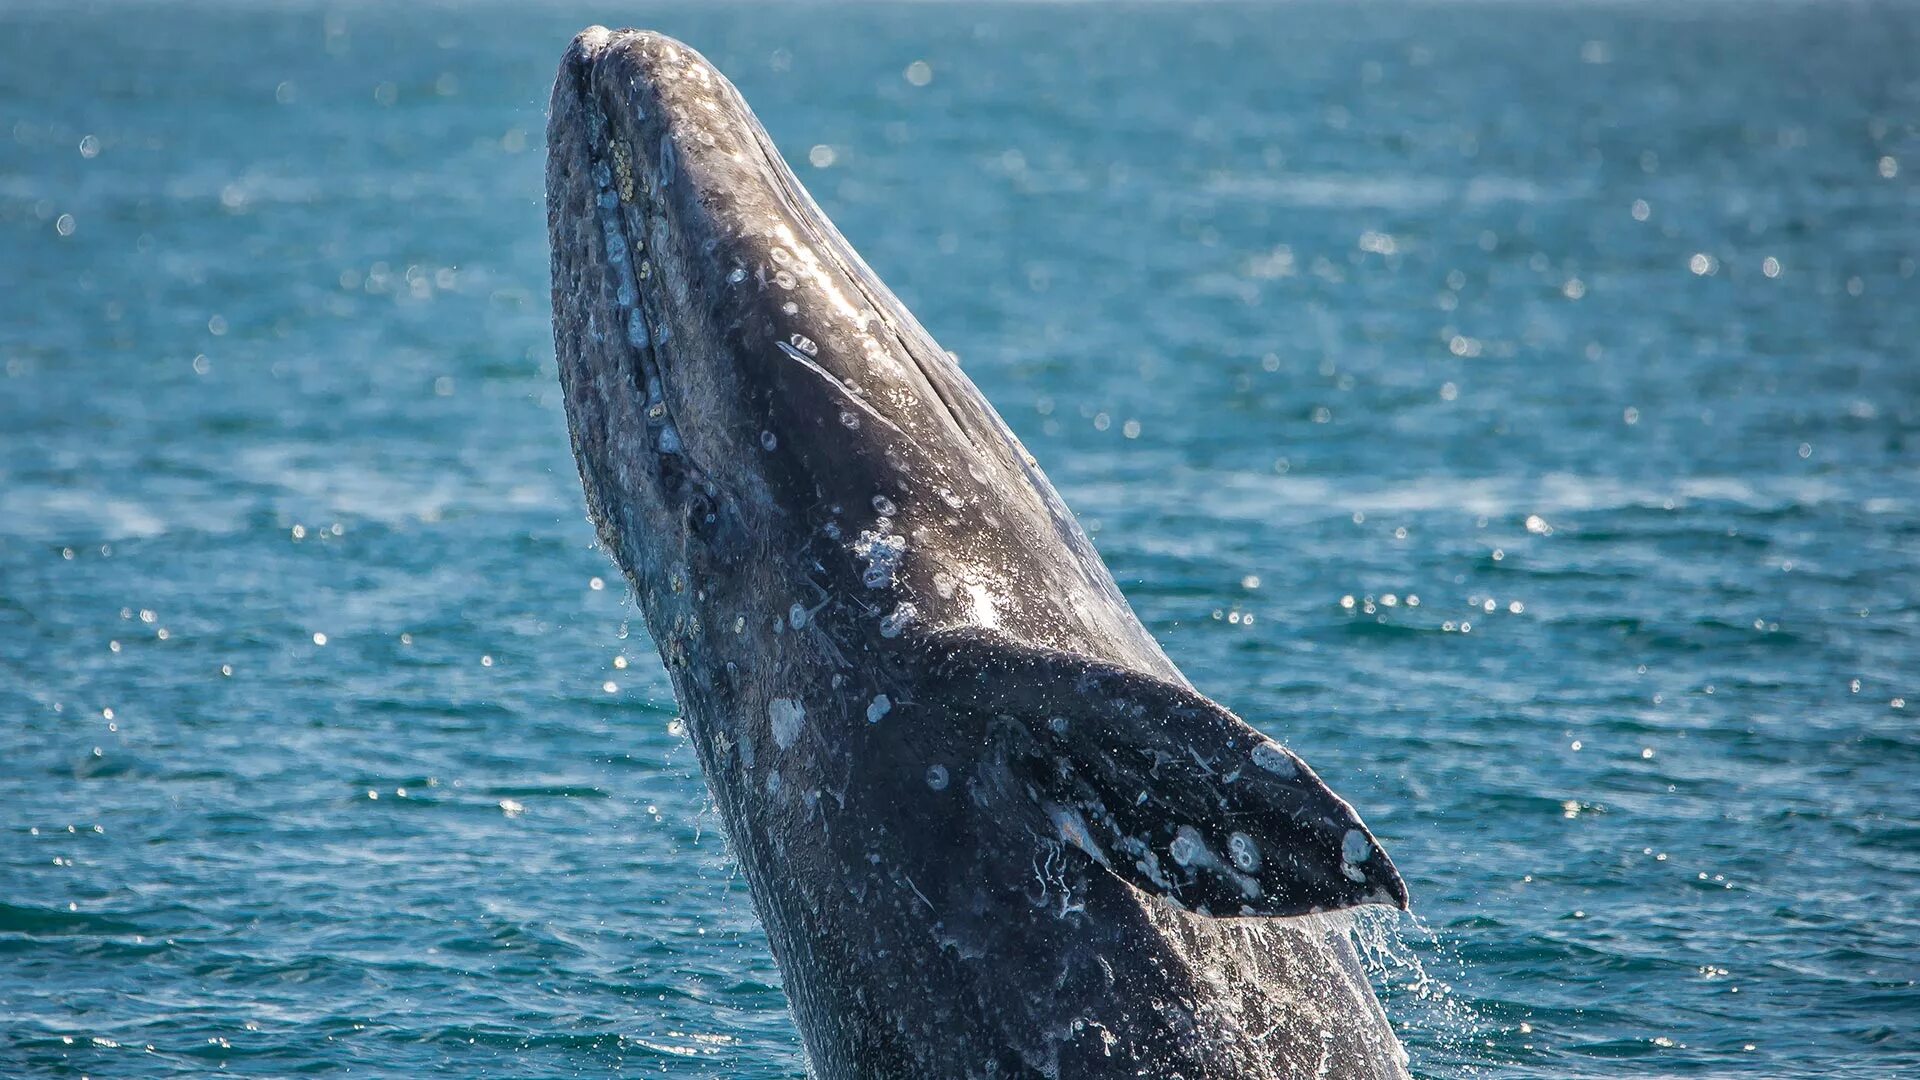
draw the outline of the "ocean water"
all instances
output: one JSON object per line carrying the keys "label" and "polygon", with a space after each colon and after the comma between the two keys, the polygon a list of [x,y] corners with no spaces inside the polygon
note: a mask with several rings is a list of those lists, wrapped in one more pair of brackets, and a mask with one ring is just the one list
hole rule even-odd
{"label": "ocean water", "polygon": [[1920,9],[1843,3],[445,5],[19,2],[0,5],[0,1076],[801,1076],[804,1066],[773,967],[648,639],[584,518],[552,362],[541,185],[543,106],[560,49],[584,24],[646,24],[684,37],[734,78],[825,209],[994,400],[1084,520],[1140,613],[1197,685],[1299,751],[1366,814],[1410,882],[1415,913],[1359,921],[1375,980],[1422,1076],[1900,1076],[1920,1065]]}

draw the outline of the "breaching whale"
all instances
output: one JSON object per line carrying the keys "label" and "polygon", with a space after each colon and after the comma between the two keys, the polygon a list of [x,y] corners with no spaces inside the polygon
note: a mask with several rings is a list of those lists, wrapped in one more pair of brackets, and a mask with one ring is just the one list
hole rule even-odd
{"label": "breaching whale", "polygon": [[551,97],[547,183],[555,343],[568,423],[590,517],[644,612],[777,963],[813,1070],[820,1077],[1403,1077],[1406,1061],[1339,922],[1315,913],[1408,902],[1402,879],[1360,818],[1297,757],[1192,688],[1137,619],[1051,484],[987,401],[815,206],[733,86],[693,49],[658,34],[590,28],[567,48]]}

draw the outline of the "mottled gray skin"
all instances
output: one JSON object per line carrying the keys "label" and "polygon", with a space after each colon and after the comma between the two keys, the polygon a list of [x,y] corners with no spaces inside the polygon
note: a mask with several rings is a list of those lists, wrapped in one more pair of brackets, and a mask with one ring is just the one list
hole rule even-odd
{"label": "mottled gray skin", "polygon": [[1404,1075],[1403,1056],[1337,919],[1313,914],[1371,902],[1405,906],[1405,887],[1360,819],[1296,758],[1193,690],[1132,613],[1099,558],[1032,459],[957,366],[855,254],[802,189],[734,88],[695,51],[657,34],[590,28],[568,48],[552,95],[547,182],[556,347],[572,439],[591,516],[643,609],[780,968],[814,1072],[823,1077],[1387,1077]]}

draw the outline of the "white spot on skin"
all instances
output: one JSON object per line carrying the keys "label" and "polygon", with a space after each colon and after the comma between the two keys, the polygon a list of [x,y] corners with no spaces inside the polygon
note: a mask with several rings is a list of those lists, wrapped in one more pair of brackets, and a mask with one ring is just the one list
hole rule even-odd
{"label": "white spot on skin", "polygon": [[1175,837],[1169,845],[1168,852],[1178,866],[1186,867],[1195,864],[1207,865],[1214,861],[1203,839],[1195,828],[1189,825],[1182,825],[1177,828]]}
{"label": "white spot on skin", "polygon": [[897,505],[889,498],[883,494],[872,497],[872,505],[876,512],[882,516],[891,518],[897,514]]}
{"label": "white spot on skin", "polygon": [[1356,883],[1365,883],[1366,876],[1360,865],[1371,857],[1371,845],[1365,833],[1358,829],[1348,829],[1343,836],[1341,846],[1342,860],[1341,869],[1343,876]]}
{"label": "white spot on skin", "polygon": [[[1165,894],[1170,893],[1171,886],[1160,866],[1158,856],[1141,844],[1142,855],[1134,864],[1136,869]],[[1173,900],[1168,894],[1166,899]],[[1180,906],[1176,900],[1174,906]]]}
{"label": "white spot on skin", "polygon": [[869,723],[877,723],[891,711],[892,703],[887,695],[881,694],[874,697],[866,711],[866,718]]}
{"label": "white spot on skin", "polygon": [[760,437],[761,444],[765,450],[771,452],[778,448],[778,437],[770,430],[761,432]]}
{"label": "white spot on skin", "polygon": [[1246,833],[1235,832],[1230,835],[1228,842],[1229,855],[1236,867],[1245,872],[1252,873],[1259,868],[1261,860],[1257,844]]}
{"label": "white spot on skin", "polygon": [[1292,780],[1298,777],[1299,771],[1291,754],[1277,744],[1269,741],[1256,746],[1251,753],[1253,762],[1259,767],[1284,779]]}
{"label": "white spot on skin", "polygon": [[889,614],[881,618],[879,625],[882,636],[889,638],[897,637],[917,615],[917,610],[913,604],[903,601]]}
{"label": "white spot on skin", "polygon": [[1342,839],[1342,857],[1345,862],[1357,864],[1366,862],[1370,858],[1372,845],[1364,832],[1358,829],[1348,829]]}
{"label": "white spot on skin", "polygon": [[1048,804],[1047,813],[1062,839],[1091,857],[1104,866],[1109,864],[1107,857],[1094,840],[1082,815],[1074,809]]}
{"label": "white spot on skin", "polygon": [[671,184],[675,175],[675,147],[669,136],[663,134],[658,157],[659,167],[658,180],[659,186],[664,187]]}
{"label": "white spot on skin", "polygon": [[799,603],[794,603],[789,610],[789,622],[794,629],[801,629],[808,623],[809,615],[807,609]]}
{"label": "white spot on skin", "polygon": [[805,720],[805,709],[798,700],[790,698],[776,698],[769,703],[768,712],[771,730],[776,743],[782,750],[789,748],[797,738]]}
{"label": "white spot on skin", "polygon": [[927,769],[926,776],[926,781],[931,790],[938,791],[944,790],[948,785],[949,779],[948,772],[944,765],[934,764]]}
{"label": "white spot on skin", "polygon": [[906,537],[872,530],[863,530],[854,544],[854,554],[869,564],[863,575],[863,582],[868,588],[879,589],[890,587],[907,546]]}

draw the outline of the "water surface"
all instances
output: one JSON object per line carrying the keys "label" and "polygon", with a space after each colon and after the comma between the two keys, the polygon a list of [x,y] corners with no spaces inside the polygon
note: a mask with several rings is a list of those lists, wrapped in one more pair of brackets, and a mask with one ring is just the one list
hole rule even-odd
{"label": "water surface", "polygon": [[733,76],[830,215],[995,401],[1080,514],[1139,611],[1196,684],[1299,751],[1364,812],[1409,879],[1418,918],[1364,923],[1378,982],[1422,1076],[1897,1075],[1920,1069],[1920,469],[1920,12],[1873,4],[592,6],[26,3],[0,9],[0,1075],[799,1076],[803,1067],[778,981],[650,645],[584,518],[552,362],[541,185],[543,105],[561,47],[584,24],[641,22],[683,36]]}

